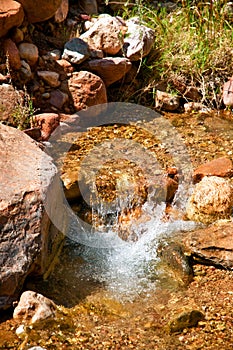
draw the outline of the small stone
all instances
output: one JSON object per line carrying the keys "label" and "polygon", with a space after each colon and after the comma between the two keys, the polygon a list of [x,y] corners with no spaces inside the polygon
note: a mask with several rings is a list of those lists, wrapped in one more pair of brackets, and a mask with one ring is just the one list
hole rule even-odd
{"label": "small stone", "polygon": [[75,64],[79,64],[81,63],[90,57],[90,53],[88,45],[85,41],[79,38],[73,38],[65,44],[64,51],[62,57],[62,59],[64,59],[70,62]]}
{"label": "small stone", "polygon": [[17,328],[15,332],[16,332],[16,334],[20,339],[24,339],[25,338],[27,334],[25,328],[25,327],[23,324],[21,325]]}
{"label": "small stone", "polygon": [[41,322],[55,317],[56,313],[56,305],[49,299],[38,293],[31,291],[25,291],[21,296],[18,304],[14,311],[13,316],[14,320],[22,322],[25,322],[33,324]]}
{"label": "small stone", "polygon": [[31,126],[32,128],[37,127],[39,127],[41,131],[41,136],[43,141],[47,141],[53,132],[59,125],[59,115],[55,113],[43,113],[34,116],[31,121]]}
{"label": "small stone", "polygon": [[20,77],[23,82],[26,82],[30,80],[32,76],[32,73],[30,65],[25,61],[23,60],[21,60]]}
{"label": "small stone", "polygon": [[158,90],[156,91],[155,102],[155,107],[159,109],[162,109],[168,111],[174,111],[178,109],[180,105],[180,98],[171,94]]}
{"label": "small stone", "polygon": [[37,46],[33,44],[24,42],[19,45],[19,52],[21,59],[25,60],[31,67],[35,65],[37,63],[39,56],[39,54]]}
{"label": "small stone", "polygon": [[59,50],[52,50],[48,52],[47,51],[46,55],[44,55],[42,56],[44,60],[52,60],[56,61],[60,59],[61,57],[61,51]]}
{"label": "small stone", "polygon": [[69,100],[69,96],[65,93],[59,90],[53,90],[50,95],[50,104],[59,109],[61,109],[65,103]]}
{"label": "small stone", "polygon": [[56,87],[60,86],[59,75],[57,72],[49,71],[37,71],[37,75],[46,83],[50,86],[52,87]]}
{"label": "small stone", "polygon": [[197,310],[192,310],[188,311],[185,311],[180,314],[177,315],[174,319],[170,321],[168,326],[171,333],[177,332],[181,332],[183,329],[197,326],[198,322],[203,320],[205,317],[203,313],[201,311]]}
{"label": "small stone", "polygon": [[222,97],[223,99],[223,103],[227,106],[233,106],[233,78],[232,76],[225,84],[224,82],[223,89],[223,93]]}

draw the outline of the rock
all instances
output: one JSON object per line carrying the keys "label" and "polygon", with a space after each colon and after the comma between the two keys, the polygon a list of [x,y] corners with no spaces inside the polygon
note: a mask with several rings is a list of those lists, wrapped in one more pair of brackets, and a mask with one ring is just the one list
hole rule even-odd
{"label": "rock", "polygon": [[226,269],[233,269],[233,225],[232,221],[228,222],[223,221],[215,225],[212,225],[206,228],[196,230],[185,235],[183,239],[183,243],[186,249],[193,257],[195,261],[207,264],[216,265]]}
{"label": "rock", "polygon": [[29,81],[32,77],[32,73],[30,65],[25,61],[23,60],[21,60],[21,67],[19,71],[20,75],[21,82],[24,82],[25,83]]}
{"label": "rock", "polygon": [[198,101],[200,100],[202,96],[201,93],[200,93],[198,88],[194,86],[189,86],[185,88],[187,89],[186,90],[184,94],[184,97],[193,101]]}
{"label": "rock", "polygon": [[205,318],[204,314],[200,311],[198,310],[192,309],[190,310],[186,310],[183,312],[182,312],[177,315],[170,321],[168,326],[171,333],[177,332],[181,332],[183,329],[197,326],[199,321],[201,321],[205,319]]}
{"label": "rock", "polygon": [[199,183],[197,182],[201,181],[204,176],[209,176],[228,177],[232,177],[233,175],[233,164],[232,162],[229,158],[223,157],[222,158],[218,158],[201,165],[197,168],[196,168],[194,172],[193,179],[194,183]]}
{"label": "rock", "polygon": [[73,73],[74,69],[74,68],[71,64],[71,63],[66,60],[62,59],[58,60],[56,63],[60,65],[58,66],[61,66],[65,73]]}
{"label": "rock", "polygon": [[101,78],[94,74],[86,71],[74,72],[68,82],[70,92],[72,96],[75,109],[78,111],[94,105],[107,103],[107,97],[106,88]]}
{"label": "rock", "polygon": [[59,125],[59,115],[54,113],[43,113],[34,116],[31,121],[31,127],[36,128],[34,127],[39,127],[41,131],[41,138],[43,141],[47,141],[53,132]]}
{"label": "rock", "polygon": [[172,278],[177,283],[181,286],[187,286],[193,279],[193,270],[190,263],[190,258],[185,254],[184,247],[180,243],[176,242],[160,243],[157,250],[160,260],[160,264],[162,267],[163,273],[167,274],[168,278]]}
{"label": "rock", "polygon": [[51,87],[56,87],[60,86],[61,82],[59,80],[59,74],[57,72],[49,71],[37,71],[37,74],[39,78],[40,78],[47,84]]}
{"label": "rock", "polygon": [[105,57],[107,58],[90,60],[88,64],[89,70],[95,73],[102,78],[106,86],[108,86],[124,77],[125,75],[130,69],[132,65],[130,61],[126,58],[122,57]]}
{"label": "rock", "polygon": [[22,24],[24,17],[24,12],[22,7],[19,3],[18,1],[8,0],[1,0],[0,5],[0,37],[2,37],[7,34],[10,29],[14,27],[20,26]]}
{"label": "rock", "polygon": [[37,63],[39,56],[38,49],[36,45],[29,43],[24,43],[26,42],[19,44],[19,49],[20,57],[24,60],[32,67]]}
{"label": "rock", "polygon": [[17,44],[18,44],[24,40],[24,35],[23,31],[19,28],[15,28],[11,30],[11,39]]}
{"label": "rock", "polygon": [[32,128],[28,129],[22,131],[33,139],[37,141],[40,141],[41,139],[41,129],[39,128]]}
{"label": "rock", "polygon": [[6,39],[5,41],[4,39],[3,46],[4,52],[8,59],[10,69],[17,70],[19,70],[21,67],[20,55],[17,47],[15,43],[10,39]]}
{"label": "rock", "polygon": [[69,96],[65,93],[58,89],[57,90],[53,90],[50,95],[49,103],[52,105],[56,108],[60,110],[61,110],[64,104],[69,100]]}
{"label": "rock", "polygon": [[90,51],[87,43],[83,40],[79,38],[73,38],[67,42],[64,47],[64,51],[62,57],[62,59],[68,60],[67,61],[75,64],[79,64],[86,60],[90,57]]}
{"label": "rock", "polygon": [[224,82],[223,89],[223,93],[222,97],[223,99],[223,103],[227,106],[233,106],[233,78],[232,76],[225,84]]}
{"label": "rock", "polygon": [[97,2],[96,0],[80,0],[78,1],[79,9],[82,12],[80,13],[91,14],[96,14],[98,13],[98,9]]}
{"label": "rock", "polygon": [[115,17],[108,16],[106,17],[102,17],[97,20],[90,29],[85,32],[84,34],[80,35],[80,39],[86,41],[91,49],[101,50],[107,54],[111,55],[115,55],[119,52],[123,45],[123,40],[124,34],[126,30],[124,21],[119,19]]}
{"label": "rock", "polygon": [[184,109],[186,113],[196,112],[201,111],[208,111],[208,109],[204,104],[197,102],[189,102],[184,104]]}
{"label": "rock", "polygon": [[8,84],[1,84],[0,87],[0,121],[3,121],[9,124],[14,124],[14,113],[17,107],[17,103],[19,96],[18,92],[14,89],[12,85]]}
{"label": "rock", "polygon": [[191,220],[208,224],[217,220],[229,218],[232,212],[233,198],[233,187],[230,180],[214,176],[205,176],[195,187],[193,193],[189,199],[186,210],[188,218]]}
{"label": "rock", "polygon": [[49,60],[56,61],[60,60],[61,56],[61,51],[56,49],[49,51],[44,55],[41,57],[45,60]]}
{"label": "rock", "polygon": [[25,291],[21,296],[18,304],[14,311],[13,316],[14,320],[18,322],[32,324],[38,323],[37,324],[55,317],[56,315],[56,305],[49,299],[38,293],[31,291]]}
{"label": "rock", "polygon": [[130,59],[130,61],[137,61],[141,59],[145,56],[148,55],[152,48],[154,41],[154,31],[144,25],[140,24],[140,20],[137,18],[132,18],[125,22],[128,28],[124,41],[123,50],[126,57]]}
{"label": "rock", "polygon": [[0,264],[1,268],[0,275],[0,309],[10,307],[13,301],[17,299],[22,288],[25,280],[28,275],[43,275],[48,274],[57,255],[63,244],[64,236],[60,231],[65,234],[67,229],[67,222],[64,210],[64,197],[57,169],[53,164],[50,157],[45,154],[35,143],[35,142],[22,132],[16,129],[9,127],[0,124],[0,169],[1,173],[0,194]]}
{"label": "rock", "polygon": [[174,111],[178,109],[180,105],[180,98],[171,94],[158,90],[156,91],[155,102],[155,107],[159,109],[162,109],[168,111]]}
{"label": "rock", "polygon": [[54,16],[59,7],[60,7],[62,0],[49,0],[51,1],[45,0],[36,0],[38,1],[30,0],[17,0],[18,2],[22,4],[28,20],[30,24],[31,23],[41,22],[46,20]]}
{"label": "rock", "polygon": [[59,7],[55,13],[54,18],[54,19],[56,23],[60,23],[64,21],[67,17],[69,9],[69,0],[62,0],[60,7]]}

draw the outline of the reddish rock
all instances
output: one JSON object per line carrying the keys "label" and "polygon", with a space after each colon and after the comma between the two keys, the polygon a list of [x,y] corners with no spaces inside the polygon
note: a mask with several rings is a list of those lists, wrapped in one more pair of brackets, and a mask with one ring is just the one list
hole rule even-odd
{"label": "reddish rock", "polygon": [[33,291],[25,291],[21,296],[18,304],[14,311],[13,316],[14,320],[21,323],[26,323],[33,324],[48,320],[55,317],[56,313],[56,306],[54,302],[40,294]]}
{"label": "reddish rock", "polygon": [[38,1],[32,0],[17,0],[18,2],[22,4],[28,20],[30,23],[34,23],[44,21],[52,17],[56,12],[60,6],[62,1],[63,0],[36,0]]}
{"label": "reddish rock", "polygon": [[103,80],[106,86],[108,86],[124,77],[125,75],[130,69],[132,65],[128,58],[121,57],[105,57],[107,58],[99,59],[94,59],[89,61],[88,65],[90,70],[100,76]]}
{"label": "reddish rock", "polygon": [[14,27],[19,26],[22,24],[24,17],[24,12],[22,7],[19,3],[19,1],[5,0],[1,0],[0,3],[0,37],[6,35],[9,30]]}
{"label": "reddish rock", "polygon": [[17,105],[17,102],[19,98],[19,95],[12,86],[13,85],[7,84],[1,84],[0,87],[0,121],[4,121],[10,124],[14,125],[15,120],[14,119],[14,113],[16,109]]}
{"label": "reddish rock", "polygon": [[189,233],[183,238],[183,242],[188,252],[191,253],[196,260],[207,263],[213,265],[217,265],[221,266],[225,268],[233,268],[233,222],[222,222],[217,225],[213,225],[206,228],[197,230]]}
{"label": "reddish rock", "polygon": [[179,97],[169,93],[158,90],[156,91],[155,102],[155,107],[159,109],[162,109],[168,111],[174,111],[178,109],[180,105],[180,99]]}
{"label": "reddish rock", "polygon": [[64,237],[60,231],[65,232],[64,196],[60,180],[57,169],[52,162],[50,157],[38,147],[32,139],[24,133],[16,129],[0,124],[0,170],[1,174],[0,191],[0,272],[0,309],[10,307],[13,301],[17,299],[22,288],[25,280],[28,275],[43,275],[48,272],[62,246]]}
{"label": "reddish rock", "polygon": [[20,55],[17,47],[15,43],[10,39],[6,39],[3,44],[4,52],[8,59],[9,65],[11,69],[15,70],[19,70],[21,67]]}
{"label": "reddish rock", "polygon": [[64,21],[67,17],[69,8],[69,0],[62,0],[60,7],[58,8],[54,16],[54,18],[55,22],[60,23]]}
{"label": "reddish rock", "polygon": [[66,73],[73,73],[74,69],[74,68],[71,63],[64,59],[59,59],[61,60],[57,60],[56,63],[60,65],[63,69],[65,72]]}
{"label": "reddish rock", "polygon": [[32,118],[31,125],[33,127],[39,127],[41,131],[41,138],[43,141],[47,141],[53,132],[59,125],[59,121],[60,119],[58,114],[52,113],[44,113],[36,115]]}
{"label": "reddish rock", "polygon": [[107,94],[105,85],[101,78],[94,74],[86,71],[81,71],[79,72],[75,72],[69,80],[68,85],[69,83],[69,89],[72,96],[75,109],[79,111],[88,107],[100,104],[107,103]]}
{"label": "reddish rock", "polygon": [[39,128],[32,128],[28,129],[22,131],[33,139],[37,141],[40,141],[41,139],[41,129]]}
{"label": "reddish rock", "polygon": [[225,177],[229,177],[233,176],[233,165],[232,161],[228,158],[224,157],[220,158],[218,158],[204,164],[203,164],[197,168],[194,172],[193,179],[194,183],[198,183],[205,176],[214,176]]}

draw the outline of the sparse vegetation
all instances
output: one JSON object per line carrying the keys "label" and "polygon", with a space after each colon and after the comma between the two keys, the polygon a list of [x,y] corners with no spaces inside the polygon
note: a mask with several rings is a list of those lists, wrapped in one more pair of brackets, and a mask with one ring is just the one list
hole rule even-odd
{"label": "sparse vegetation", "polygon": [[130,89],[126,93],[123,87],[121,100],[127,99],[139,103],[145,99],[152,104],[153,100],[154,89],[162,85],[166,87],[167,92],[172,92],[177,91],[182,97],[182,86],[196,86],[199,90],[202,96],[201,101],[210,107],[220,108],[221,104],[221,85],[232,75],[233,69],[233,49],[232,51],[233,37],[232,33],[233,25],[233,16],[225,0],[200,2],[184,0],[176,4],[176,9],[170,12],[166,7],[159,6],[156,8],[148,2],[142,1],[137,1],[137,5],[132,9],[125,6],[125,12],[121,15],[126,19],[136,15],[140,17],[141,21],[155,30],[155,42],[154,47],[149,56],[143,59],[141,63],[141,68],[139,76],[140,85],[137,91],[131,94]]}

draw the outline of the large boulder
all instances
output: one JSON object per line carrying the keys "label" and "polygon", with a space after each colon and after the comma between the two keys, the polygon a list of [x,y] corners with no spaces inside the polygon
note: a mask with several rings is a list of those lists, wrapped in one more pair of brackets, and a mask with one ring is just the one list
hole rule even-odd
{"label": "large boulder", "polygon": [[18,2],[22,4],[28,20],[30,23],[34,23],[44,21],[52,17],[56,12],[60,6],[62,1],[63,0],[36,0],[38,1],[30,0],[17,0]]}
{"label": "large boulder", "polygon": [[208,224],[220,219],[224,219],[229,218],[232,212],[233,200],[233,187],[230,180],[215,176],[206,176],[195,186],[194,191],[190,198],[187,205],[187,215],[190,220],[192,220]]}
{"label": "large boulder", "polygon": [[10,307],[13,301],[17,299],[27,276],[32,274],[35,275],[41,275],[48,274],[54,260],[62,246],[64,235],[67,225],[65,217],[64,202],[63,192],[57,170],[50,157],[43,152],[34,142],[31,138],[19,130],[0,124],[0,170],[1,174],[0,195],[0,309]]}
{"label": "large boulder", "polygon": [[229,177],[233,176],[233,164],[231,160],[231,159],[225,157],[221,157],[208,162],[203,164],[196,168],[194,172],[193,179],[194,183],[196,183],[200,181],[204,176],[212,176],[225,177]]}
{"label": "large boulder", "polygon": [[9,0],[1,0],[0,3],[0,37],[6,35],[9,30],[14,27],[19,26],[22,24],[24,17],[24,12],[22,6],[18,3],[20,2]]}

